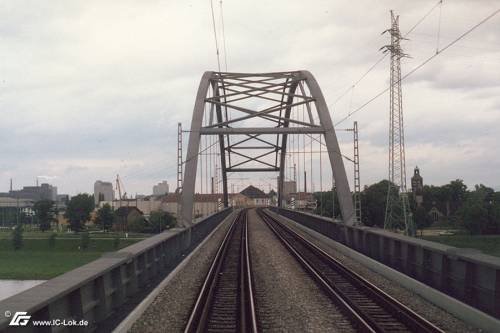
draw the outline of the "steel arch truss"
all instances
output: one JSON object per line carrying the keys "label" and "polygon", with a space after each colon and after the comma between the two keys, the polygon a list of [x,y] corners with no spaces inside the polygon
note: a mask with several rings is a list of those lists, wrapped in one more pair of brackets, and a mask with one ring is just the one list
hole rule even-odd
{"label": "steel arch truss", "polygon": [[[278,197],[278,205],[282,203],[283,185],[288,136],[294,134],[320,134],[324,136],[335,181],[342,215],[345,223],[353,224],[353,202],[340,150],[329,112],[323,95],[317,82],[309,71],[294,71],[292,72],[262,73],[231,73],[205,72],[199,85],[193,113],[186,158],[182,196],[182,222],[184,226],[190,226],[192,220],[198,158],[201,136],[210,135],[218,137],[222,178],[223,198],[224,207],[228,207],[228,194],[227,179],[228,173],[243,172],[279,172]],[[293,111],[302,108],[302,119],[293,116]]]}

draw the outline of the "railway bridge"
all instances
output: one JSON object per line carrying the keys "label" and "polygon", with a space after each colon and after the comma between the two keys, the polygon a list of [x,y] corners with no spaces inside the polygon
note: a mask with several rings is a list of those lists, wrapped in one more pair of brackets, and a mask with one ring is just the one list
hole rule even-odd
{"label": "railway bridge", "polygon": [[[498,332],[500,328],[500,260],[472,250],[454,248],[375,228],[364,227],[359,222],[338,141],[328,108],[318,83],[308,71],[257,74],[208,72],[203,75],[196,97],[182,176],[180,226],[114,252],[26,291],[0,302],[0,313],[24,313],[31,318],[24,326],[11,326],[11,319],[0,315],[0,331],[45,332],[263,332],[267,331],[314,332]],[[313,184],[313,170],[320,168],[319,187],[324,168],[335,183],[339,202],[341,219],[335,220],[290,208],[285,194],[287,181],[298,176],[297,167],[303,169],[304,190]],[[277,182],[277,201],[258,207],[236,207],[229,185],[231,175],[247,173],[251,182],[260,181],[270,174]],[[203,191],[221,196],[221,207],[200,217],[195,210],[193,198]],[[83,326],[35,326],[36,322],[56,319],[86,322]],[[312,157],[315,143],[320,157],[307,164],[299,143],[310,148],[308,152]],[[327,155],[325,167],[321,158],[323,153]]]}

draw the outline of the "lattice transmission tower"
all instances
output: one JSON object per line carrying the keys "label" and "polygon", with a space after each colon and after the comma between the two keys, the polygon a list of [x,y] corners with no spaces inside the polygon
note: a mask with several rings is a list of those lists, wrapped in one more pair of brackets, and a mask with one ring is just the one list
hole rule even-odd
{"label": "lattice transmission tower", "polygon": [[389,180],[384,225],[384,229],[404,229],[406,235],[414,235],[415,230],[407,193],[405,161],[404,129],[402,99],[401,74],[401,58],[409,56],[403,52],[400,43],[404,38],[401,35],[399,28],[399,16],[395,16],[391,9],[391,28],[385,31],[389,33],[391,37],[391,44],[383,47],[384,52],[390,52],[390,117],[389,140]]}

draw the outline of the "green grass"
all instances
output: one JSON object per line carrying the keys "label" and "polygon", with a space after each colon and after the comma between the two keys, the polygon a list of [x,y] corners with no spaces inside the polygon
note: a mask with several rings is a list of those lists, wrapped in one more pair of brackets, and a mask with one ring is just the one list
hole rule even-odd
{"label": "green grass", "polygon": [[18,251],[0,251],[0,279],[31,280],[44,280],[52,278],[92,261],[98,258],[102,254],[98,252],[49,252],[45,251],[41,252],[20,250]]}
{"label": "green grass", "polygon": [[[10,239],[0,239],[0,279],[49,279],[92,261],[98,258],[105,252],[115,251],[113,238],[103,239],[92,239],[91,237],[89,248],[85,250],[79,250],[80,242],[79,236],[76,238],[56,239],[54,248],[50,250],[48,239],[24,239],[24,245],[21,250],[15,251],[12,248],[12,243]],[[123,248],[140,240],[138,237],[134,239],[120,239],[119,248]]]}
{"label": "green grass", "polygon": [[[91,238],[112,238],[116,237],[125,238],[125,236],[123,233],[113,232],[106,232],[106,233],[99,231],[90,231]],[[23,237],[26,239],[31,238],[49,238],[53,231],[40,232],[42,231],[29,231],[25,230],[23,233]],[[58,238],[75,238],[79,239],[81,236],[81,234],[73,233],[59,232],[56,233]],[[129,233],[127,238],[143,239],[151,236],[153,234],[135,233]],[[12,234],[12,230],[2,229],[0,232],[0,240],[5,239],[10,239]]]}
{"label": "green grass", "polygon": [[427,236],[423,237],[423,239],[448,245],[461,248],[472,248],[480,250],[484,253],[495,256],[500,257],[500,235],[448,235],[444,236]]}

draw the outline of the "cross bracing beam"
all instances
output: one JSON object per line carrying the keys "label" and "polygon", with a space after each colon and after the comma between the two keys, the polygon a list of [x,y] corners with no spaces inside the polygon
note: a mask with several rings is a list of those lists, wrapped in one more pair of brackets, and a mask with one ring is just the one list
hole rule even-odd
{"label": "cross bracing beam", "polygon": [[286,167],[287,143],[291,135],[321,135],[327,148],[332,173],[335,180],[343,220],[347,224],[353,224],[353,203],[338,143],[327,106],[318,84],[312,75],[307,71],[293,71],[270,73],[231,73],[207,72],[203,75],[197,94],[193,113],[184,173],[185,178],[182,195],[182,225],[189,226],[192,222],[194,197],[198,164],[198,157],[202,136],[218,139],[221,176],[216,179],[222,179],[224,207],[228,205],[227,177],[228,173],[251,172],[279,172],[278,195],[278,205],[282,204],[284,171]]}
{"label": "cross bracing beam", "polygon": [[226,149],[230,149],[240,145],[241,144],[245,142],[247,142],[253,139],[254,139],[266,145],[266,146],[260,148],[268,148],[273,147],[275,148],[280,147],[261,138],[259,138],[260,134],[246,134],[247,138],[232,144],[227,147]]}
{"label": "cross bracing beam", "polygon": [[235,135],[250,134],[322,134],[326,131],[322,127],[318,126],[312,127],[286,127],[262,128],[258,127],[238,128],[231,127],[229,128],[202,128],[199,130],[200,134],[205,135],[231,134]]}
{"label": "cross bracing beam", "polygon": [[274,172],[279,171],[279,168],[230,168],[226,170],[229,172]]}
{"label": "cross bracing beam", "polygon": [[[283,110],[287,108],[309,103],[309,101],[303,101],[291,104],[291,105],[278,106],[258,111],[249,110],[244,108],[226,103],[222,103],[217,101],[207,101],[207,102],[231,108],[248,114],[248,115],[234,119],[229,120],[222,123],[220,125],[226,125],[255,117],[270,118],[274,119],[283,120],[281,117],[269,114]],[[289,119],[288,121],[298,124],[305,125],[311,125],[313,124],[302,122],[297,120]],[[218,126],[219,124],[215,124],[210,127]]]}

